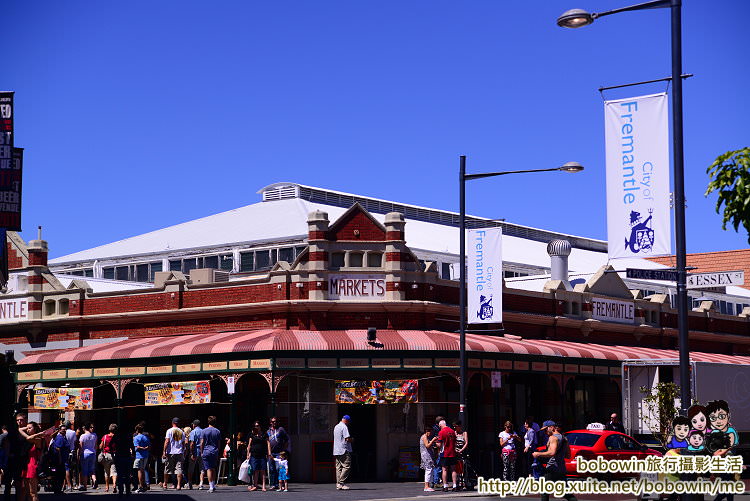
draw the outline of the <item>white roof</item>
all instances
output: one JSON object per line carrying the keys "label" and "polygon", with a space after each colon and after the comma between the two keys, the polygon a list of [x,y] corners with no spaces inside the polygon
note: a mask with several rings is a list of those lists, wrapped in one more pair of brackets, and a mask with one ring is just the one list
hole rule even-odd
{"label": "white roof", "polygon": [[148,289],[153,288],[153,284],[128,281],[122,281],[99,278],[77,276],[61,274],[56,273],[55,276],[62,284],[66,289],[73,280],[85,281],[92,289],[94,293],[103,292],[109,292],[140,289]]}
{"label": "white roof", "polygon": [[[188,251],[222,246],[273,243],[306,239],[308,233],[307,224],[308,214],[316,209],[327,212],[332,223],[347,210],[341,207],[311,202],[297,198],[262,202],[165,228],[49,260],[51,265]],[[419,254],[420,252],[459,255],[458,228],[440,224],[408,219],[405,230],[407,245]],[[549,257],[546,252],[546,243],[513,236],[503,235],[503,253],[505,261],[549,267]],[[587,270],[596,269],[606,262],[606,254],[573,248],[569,262],[570,270]],[[372,214],[374,218],[383,223],[386,217],[381,214]]]}

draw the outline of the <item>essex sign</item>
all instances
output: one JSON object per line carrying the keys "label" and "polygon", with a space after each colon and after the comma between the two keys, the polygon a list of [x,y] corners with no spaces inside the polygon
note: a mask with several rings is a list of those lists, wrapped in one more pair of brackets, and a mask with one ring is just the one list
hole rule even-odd
{"label": "essex sign", "polygon": [[744,271],[728,271],[724,272],[718,272],[691,274],[687,276],[687,289],[697,289],[717,287],[723,287],[729,285],[737,285],[741,286],[745,283],[744,276]]}
{"label": "essex sign", "polygon": [[385,299],[386,286],[385,275],[362,275],[349,274],[345,275],[329,275],[328,292],[329,299],[338,300],[355,300],[376,301]]}

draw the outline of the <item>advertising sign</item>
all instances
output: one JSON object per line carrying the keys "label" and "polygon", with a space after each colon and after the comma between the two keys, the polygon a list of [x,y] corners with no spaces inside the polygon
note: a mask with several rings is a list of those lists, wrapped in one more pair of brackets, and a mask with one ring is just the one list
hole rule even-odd
{"label": "advertising sign", "polygon": [[376,301],[385,299],[386,286],[385,275],[377,275],[344,274],[340,275],[330,275],[329,280],[328,295],[330,299],[339,300],[359,300]]}
{"label": "advertising sign", "polygon": [[209,381],[193,381],[191,382],[180,382],[152,383],[144,384],[145,398],[145,406],[162,405],[180,405],[191,404],[210,403],[210,386]]}
{"label": "advertising sign", "polygon": [[32,391],[34,395],[33,404],[36,409],[62,409],[70,411],[73,410],[92,410],[93,406],[93,388],[36,388]]}
{"label": "advertising sign", "polygon": [[371,381],[373,380],[360,381],[348,380],[348,381],[336,381],[336,403],[343,403],[378,404],[401,403],[418,403],[418,380],[391,380]]}
{"label": "advertising sign", "polygon": [[469,324],[488,323],[502,323],[502,230],[499,226],[495,228],[470,229],[467,233],[467,239],[466,252],[468,273],[467,280],[468,305],[467,320]]}
{"label": "advertising sign", "polygon": [[13,92],[0,92],[0,228],[15,231],[21,231],[21,189],[22,149],[13,147],[14,143],[14,125]]}
{"label": "advertising sign", "polygon": [[591,302],[592,308],[592,318],[597,320],[621,323],[634,323],[634,302],[621,301],[597,298],[592,298]]}
{"label": "advertising sign", "polygon": [[608,254],[610,258],[639,257],[671,254],[671,243],[668,129],[668,116],[667,93],[618,100],[605,101],[606,192],[607,204]]}

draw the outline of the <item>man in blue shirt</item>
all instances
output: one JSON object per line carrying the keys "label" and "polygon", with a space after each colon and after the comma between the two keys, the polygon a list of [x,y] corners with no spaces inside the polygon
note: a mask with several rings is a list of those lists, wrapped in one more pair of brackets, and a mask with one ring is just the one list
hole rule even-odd
{"label": "man in blue shirt", "polygon": [[207,472],[209,481],[209,492],[214,492],[216,487],[216,477],[219,455],[221,448],[221,432],[215,427],[216,421],[216,416],[209,416],[207,420],[208,424],[207,428],[202,430],[201,436],[200,449],[201,457],[203,461],[203,465]]}
{"label": "man in blue shirt", "polygon": [[189,445],[188,457],[190,458],[187,481],[188,485],[188,489],[192,489],[193,480],[195,479],[195,473],[197,469],[200,473],[200,480],[198,489],[203,491],[204,485],[205,468],[203,465],[200,450],[201,435],[203,430],[200,425],[200,420],[196,419],[192,424],[193,428],[188,437]]}
{"label": "man in blue shirt", "polygon": [[148,436],[143,433],[143,426],[139,423],[135,428],[136,435],[133,437],[133,441],[135,452],[135,460],[133,466],[137,471],[139,486],[136,492],[146,492],[145,475],[145,469],[148,461],[150,446],[151,445]]}

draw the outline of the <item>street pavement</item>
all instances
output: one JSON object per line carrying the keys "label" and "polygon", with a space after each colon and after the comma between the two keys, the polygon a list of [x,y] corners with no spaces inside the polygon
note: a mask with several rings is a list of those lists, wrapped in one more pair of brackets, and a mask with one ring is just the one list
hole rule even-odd
{"label": "street pavement", "polygon": [[[160,501],[243,501],[286,499],[300,501],[354,501],[358,500],[383,501],[428,501],[432,499],[443,501],[465,499],[478,500],[489,499],[500,500],[499,496],[480,495],[474,491],[464,492],[423,492],[423,482],[355,483],[350,484],[350,490],[338,491],[333,484],[314,484],[304,483],[296,484],[291,482],[289,492],[263,491],[248,492],[245,485],[231,487],[221,484],[213,494],[207,491],[189,490],[176,491],[172,489],[166,491],[158,487],[152,486],[151,490],[142,494],[132,494],[131,499],[137,501],[141,498],[155,497]],[[105,493],[100,489],[83,492],[66,493],[60,497],[49,493],[40,492],[41,501],[51,501],[58,498],[67,501],[86,501],[84,497],[95,496],[105,496],[114,501],[127,499],[110,493]],[[578,497],[579,501],[627,501],[635,498],[627,496],[582,496]],[[735,495],[735,501],[750,501],[750,495]],[[528,501],[539,497],[514,498],[508,497],[507,501]],[[707,496],[704,501],[713,501]]]}

